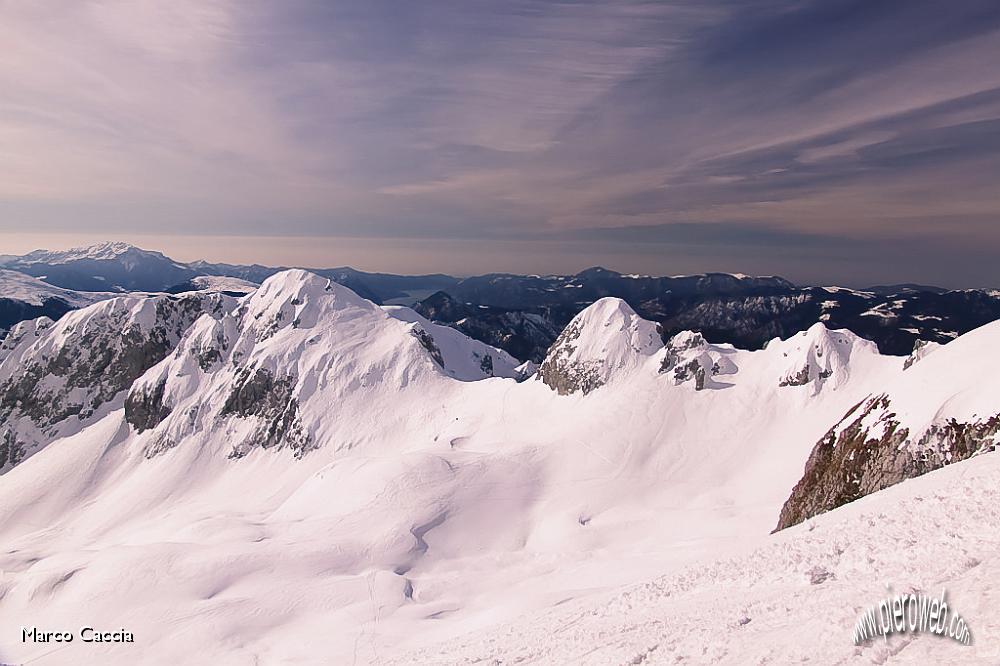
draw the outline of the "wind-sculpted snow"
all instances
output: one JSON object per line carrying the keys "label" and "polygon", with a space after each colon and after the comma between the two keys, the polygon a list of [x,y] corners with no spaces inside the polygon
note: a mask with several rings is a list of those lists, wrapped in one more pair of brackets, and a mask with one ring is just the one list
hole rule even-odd
{"label": "wind-sculpted snow", "polygon": [[54,323],[45,318],[18,324],[0,344],[0,473],[5,472],[53,440],[74,432],[121,406],[121,397],[145,371],[167,356],[193,321],[204,313],[218,317],[232,304],[224,297],[213,295],[193,295],[182,297],[122,297],[104,301],[71,313]]}
{"label": "wind-sculpted snow", "polygon": [[904,372],[881,392],[871,395],[854,407],[818,441],[807,462],[804,473],[782,510],[777,529],[781,529],[902,481],[994,448],[1000,441],[1000,404],[996,400],[1000,363],[994,350],[1000,339],[1000,322],[978,329],[943,347],[908,359]]}

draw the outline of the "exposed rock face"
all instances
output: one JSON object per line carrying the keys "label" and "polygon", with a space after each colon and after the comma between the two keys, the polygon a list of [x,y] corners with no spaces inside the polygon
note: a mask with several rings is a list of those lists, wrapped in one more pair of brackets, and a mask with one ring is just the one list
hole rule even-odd
{"label": "exposed rock face", "polygon": [[582,334],[583,327],[581,323],[574,320],[558,337],[537,372],[536,377],[563,396],[578,391],[587,394],[604,384],[600,371],[598,361],[573,360],[573,356],[577,348],[575,343]]}
{"label": "exposed rock face", "polygon": [[236,415],[243,418],[255,417],[260,421],[260,425],[249,438],[234,446],[230,457],[242,457],[255,447],[272,448],[287,446],[295,452],[296,457],[300,457],[310,449],[310,438],[304,431],[298,418],[298,402],[295,396],[295,381],[293,377],[275,377],[273,373],[263,368],[243,368],[237,375],[233,389],[222,408],[220,416]]}
{"label": "exposed rock face", "polygon": [[884,394],[869,398],[855,407],[817,443],[806,464],[804,475],[796,485],[781,511],[776,530],[783,529],[892,485],[993,448],[1000,432],[1000,415],[965,423],[952,419],[932,424],[921,434],[913,435],[896,417],[891,399]]}
{"label": "exposed rock face", "polygon": [[488,354],[481,356],[480,368],[485,375],[492,377],[494,373],[494,369],[492,356]]}
{"label": "exposed rock face", "polygon": [[[107,300],[69,314],[54,324],[46,319],[18,324],[3,343],[0,360],[0,441],[7,442],[5,460],[0,466],[3,473],[62,433],[123,404],[125,391],[146,371],[170,354],[188,327],[204,313],[220,317],[233,302],[225,296],[207,294],[192,294],[184,296],[143,297],[133,296]],[[162,406],[155,406],[156,394],[148,394],[133,401],[130,413],[139,423],[148,423],[162,412]]]}
{"label": "exposed rock face", "polygon": [[25,453],[23,445],[17,439],[13,431],[7,430],[0,435],[0,468],[11,467],[20,462],[24,457]]}
{"label": "exposed rock face", "polygon": [[138,432],[153,428],[169,416],[171,410],[163,401],[166,384],[165,380],[161,380],[150,389],[142,387],[132,391],[127,395],[124,406],[125,416],[126,421]]}

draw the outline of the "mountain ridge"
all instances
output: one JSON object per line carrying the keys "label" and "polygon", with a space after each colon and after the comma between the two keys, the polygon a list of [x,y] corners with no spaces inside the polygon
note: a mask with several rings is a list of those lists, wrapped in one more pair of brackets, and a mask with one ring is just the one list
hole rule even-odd
{"label": "mountain ridge", "polygon": [[[941,344],[1000,316],[1000,290],[947,290],[910,284],[864,289],[799,286],[775,276],[753,277],[740,274],[711,273],[702,275],[659,277],[625,274],[596,266],[571,276],[496,274],[459,278],[444,275],[406,276],[364,272],[344,267],[311,271],[345,285],[372,302],[412,306],[419,314],[514,355],[518,360],[540,363],[560,332],[584,307],[606,296],[622,298],[642,317],[660,323],[665,339],[684,330],[697,330],[711,339],[750,349],[760,348],[774,337],[788,337],[820,320],[837,329],[845,328],[877,343],[882,352],[902,356],[910,354],[916,345],[931,342]],[[235,296],[283,269],[258,265],[213,264],[202,261],[182,264],[162,255],[117,242],[59,253],[36,251],[34,261],[19,265],[19,258],[8,259],[6,265],[70,285],[80,275],[86,289],[128,289],[139,283],[172,293],[204,289],[195,282],[242,280],[226,292]],[[56,318],[71,308],[53,299],[46,309],[9,299],[0,303],[0,329],[39,313]],[[149,282],[159,269],[142,269],[136,257],[146,257],[155,265],[167,266],[167,273]],[[133,257],[125,261],[144,278],[123,277],[127,268],[114,257]],[[39,263],[47,257],[60,262],[56,264]]]}

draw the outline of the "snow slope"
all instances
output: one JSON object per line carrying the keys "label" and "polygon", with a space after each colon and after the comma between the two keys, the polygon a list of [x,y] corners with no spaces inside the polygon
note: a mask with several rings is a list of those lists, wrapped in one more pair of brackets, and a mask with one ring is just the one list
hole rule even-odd
{"label": "snow slope", "polygon": [[434,324],[410,308],[402,306],[383,306],[384,310],[395,319],[411,324],[409,331],[419,336],[420,331],[428,332],[441,355],[444,370],[451,376],[464,381],[471,381],[493,376],[512,378],[520,376],[520,363],[507,353],[478,341],[470,339],[452,327]]}
{"label": "snow slope", "polygon": [[15,271],[0,269],[0,299],[8,299],[39,306],[43,305],[48,299],[59,299],[74,307],[81,307],[110,296],[109,294],[77,292],[52,285],[23,273]]}
{"label": "snow slope", "polygon": [[[798,663],[849,664],[996,664],[1000,659],[1000,620],[994,610],[1000,601],[1000,541],[1000,455],[991,454],[979,460],[962,462],[874,495],[776,535],[758,539],[638,585],[596,598],[572,599],[509,623],[380,662],[386,664],[657,664],[695,663],[700,664]],[[878,637],[856,646],[853,637],[854,625],[861,613],[891,594],[923,591],[937,596],[944,588],[950,608],[967,621],[974,639],[969,647],[926,633]]]}
{"label": "snow slope", "polygon": [[996,447],[1000,442],[1000,407],[996,399],[1000,383],[1000,361],[994,351],[1000,343],[1000,321],[976,329],[943,347],[918,349],[904,364],[904,371],[880,387],[853,408],[819,440],[807,462],[803,476],[782,509],[778,527],[786,527],[821,512],[950,463],[965,459]]}
{"label": "snow slope", "polygon": [[[488,350],[403,308],[380,308],[333,282],[302,271],[285,271],[268,279],[232,311],[195,320],[170,354],[138,378],[118,408],[76,433],[56,440],[0,478],[0,627],[123,626],[136,634],[142,653],[134,645],[62,646],[0,643],[0,662],[201,663],[374,663],[536,613],[543,617],[598,600],[626,585],[712,563],[722,552],[794,538],[768,535],[815,442],[854,405],[902,372],[903,358],[885,357],[850,333],[817,327],[755,353],[709,343],[694,333],[679,334],[663,346],[655,329],[616,299],[603,299],[580,315],[571,340],[551,352],[549,366],[594,368],[600,381],[555,390],[544,381],[488,376],[472,354]],[[525,644],[500,633],[481,634],[498,655],[545,639],[524,627]],[[638,654],[630,643],[607,644],[598,661],[626,662]],[[474,639],[463,639],[441,658],[459,661],[483,652]],[[726,594],[702,573],[701,593]],[[493,349],[493,372],[514,362]],[[947,352],[947,346],[907,370],[907,374]]]}

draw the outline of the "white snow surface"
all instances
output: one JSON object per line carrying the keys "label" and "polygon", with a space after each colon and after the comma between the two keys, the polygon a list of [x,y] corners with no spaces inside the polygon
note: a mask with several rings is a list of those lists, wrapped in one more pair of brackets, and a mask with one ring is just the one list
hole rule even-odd
{"label": "white snow surface", "polygon": [[[738,547],[717,552],[654,579],[607,594],[584,595],[568,591],[564,602],[494,627],[379,662],[385,664],[674,664],[996,664],[1000,659],[1000,620],[994,611],[1000,599],[1000,489],[995,480],[1000,471],[1000,454],[994,453],[952,465],[875,494],[776,535],[753,539]],[[854,645],[853,630],[860,613],[894,593],[924,592],[937,597],[943,589],[952,612],[957,612],[971,628],[973,645],[965,646],[929,633],[899,634]]]}
{"label": "white snow surface", "polygon": [[[999,657],[995,613],[1000,525],[997,456],[986,455],[901,485],[777,535],[768,535],[815,442],[854,405],[889,384],[936,374],[942,385],[974,379],[993,327],[971,343],[951,342],[903,373],[902,358],[880,356],[874,346],[820,326],[754,353],[719,344],[697,349],[732,364],[702,391],[658,372],[665,353],[653,326],[616,299],[603,299],[581,313],[572,353],[579,361],[600,361],[609,381],[589,394],[559,395],[539,381],[469,377],[448,361],[482,349],[451,329],[441,330],[405,308],[381,308],[326,279],[299,270],[270,277],[231,314],[196,321],[170,356],[139,379],[137,388],[163,384],[170,413],[157,427],[136,434],[119,408],[72,436],[58,439],[0,479],[0,663],[71,664],[664,663],[739,663],[823,661],[995,663]],[[849,629],[859,611],[882,597],[885,583],[949,588],[950,598],[969,621],[978,643],[967,649],[932,636],[854,650]],[[230,455],[261,423],[221,411],[240,371],[255,367],[291,378],[307,450],[249,448],[236,460]],[[70,630],[84,625],[135,632],[136,644],[22,644],[20,626]],[[800,386],[778,386],[782,378],[805,363],[833,373]],[[446,363],[440,367],[414,332],[417,325],[432,337]],[[807,573],[819,566],[835,575],[813,586]],[[195,360],[209,347],[221,356],[206,369]],[[938,410],[929,397],[920,409]]]}

